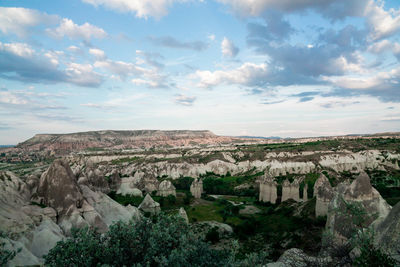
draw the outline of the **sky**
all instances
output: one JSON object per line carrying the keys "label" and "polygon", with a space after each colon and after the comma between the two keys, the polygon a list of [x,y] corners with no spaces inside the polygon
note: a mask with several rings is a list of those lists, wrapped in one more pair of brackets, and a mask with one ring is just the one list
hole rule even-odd
{"label": "sky", "polygon": [[66,133],[97,130],[181,129],[198,130],[208,129],[217,134],[234,136],[243,135],[294,137],[319,136],[400,131],[400,1],[396,0],[179,0],[103,0],[35,1],[1,0],[0,5],[0,144],[17,144],[39,133]]}

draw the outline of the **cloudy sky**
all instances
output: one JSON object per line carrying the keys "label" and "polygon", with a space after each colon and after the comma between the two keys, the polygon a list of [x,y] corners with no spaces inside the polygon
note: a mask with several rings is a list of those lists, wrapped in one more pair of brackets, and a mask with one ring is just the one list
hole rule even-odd
{"label": "cloudy sky", "polygon": [[293,137],[400,131],[400,2],[396,0],[206,0],[127,0],[11,1],[0,1],[0,144],[16,144],[38,133],[61,133],[107,129],[208,129],[220,135],[251,135]]}

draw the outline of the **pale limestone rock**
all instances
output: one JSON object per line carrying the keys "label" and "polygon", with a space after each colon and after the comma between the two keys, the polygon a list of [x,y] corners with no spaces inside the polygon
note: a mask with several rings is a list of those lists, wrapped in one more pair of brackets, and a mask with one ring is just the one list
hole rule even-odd
{"label": "pale limestone rock", "polygon": [[157,194],[158,196],[162,196],[167,197],[165,196],[171,195],[176,196],[176,191],[175,186],[170,182],[172,181],[164,180],[159,185],[158,191]]}
{"label": "pale limestone rock", "polygon": [[262,181],[261,180],[260,186],[259,201],[264,202],[270,202],[274,204],[276,203],[277,195],[277,184],[270,176],[266,175]]}
{"label": "pale limestone rock", "polygon": [[298,180],[294,180],[293,183],[290,184],[290,195],[289,199],[290,198],[296,201],[296,202],[300,202],[299,191],[299,184]]}
{"label": "pale limestone rock", "polygon": [[16,251],[21,250],[12,260],[8,262],[6,266],[27,266],[40,265],[44,262],[43,261],[34,255],[33,256],[32,252],[27,249],[24,244],[18,241],[7,239],[0,238],[0,242],[4,242],[5,244],[4,249],[12,251]]}
{"label": "pale limestone rock", "polygon": [[203,183],[201,179],[197,179],[197,177],[192,183],[190,187],[190,191],[194,198],[201,198],[201,196],[203,192]]}
{"label": "pale limestone rock", "polygon": [[178,213],[181,218],[183,218],[187,225],[189,222],[189,220],[186,212],[184,208],[182,207],[179,209],[179,213]]}
{"label": "pale limestone rock", "polygon": [[136,220],[140,218],[140,211],[135,207],[130,206],[125,207],[119,204],[105,194],[101,192],[96,192],[92,191],[89,187],[85,186],[81,186],[82,193],[90,206],[98,213],[106,225],[109,226],[114,222],[121,220],[122,221],[127,222],[130,220]]}
{"label": "pale limestone rock", "polygon": [[64,237],[63,233],[60,227],[51,220],[46,219],[31,233],[31,239],[26,246],[34,255],[40,259],[45,255],[47,255],[50,250],[57,244],[57,242],[61,241]]}
{"label": "pale limestone rock", "polygon": [[122,194],[120,195],[126,196],[124,195],[138,196],[142,197],[143,195],[141,190],[135,187],[133,182],[134,178],[123,178],[121,182],[117,191],[117,194]]}
{"label": "pale limestone rock", "polygon": [[316,198],[315,217],[322,216],[323,216],[327,215],[328,209],[329,204],[333,197],[334,193],[333,194],[333,189],[328,179],[325,175],[321,174],[319,178],[317,180],[314,185],[314,194]]}
{"label": "pale limestone rock", "polygon": [[154,214],[155,214],[161,211],[160,204],[152,199],[150,195],[148,194],[146,194],[145,198],[139,206],[139,209],[145,211],[143,212],[148,212]]}

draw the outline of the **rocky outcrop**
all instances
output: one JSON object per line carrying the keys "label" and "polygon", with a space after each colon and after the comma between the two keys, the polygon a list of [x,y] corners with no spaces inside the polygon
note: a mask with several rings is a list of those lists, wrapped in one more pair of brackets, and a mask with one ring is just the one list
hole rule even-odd
{"label": "rocky outcrop", "polygon": [[17,148],[23,149],[26,151],[39,151],[50,152],[61,155],[65,155],[71,152],[75,152],[90,148],[98,148],[119,149],[136,148],[160,146],[187,146],[197,144],[219,144],[228,142],[232,142],[235,138],[218,136],[209,131],[195,131],[181,130],[171,131],[149,130],[127,131],[110,131],[98,131],[64,134],[38,134],[22,143],[18,144]]}
{"label": "rocky outcrop", "polygon": [[96,211],[100,216],[103,222],[108,226],[117,221],[127,222],[131,220],[137,220],[141,217],[140,212],[137,208],[130,205],[126,206],[126,207],[119,204],[102,192],[98,192],[92,191],[89,187],[85,186],[81,186],[81,189],[84,196],[89,205],[93,207],[94,211]]}
{"label": "rocky outcrop", "polygon": [[60,240],[64,237],[63,233],[59,226],[55,223],[56,219],[56,211],[50,207],[42,208],[36,205],[31,205],[30,200],[29,186],[12,172],[0,172],[0,230],[7,234],[7,238],[3,239],[6,249],[13,250],[21,250],[11,262],[9,262],[9,266],[32,265],[38,265],[43,263],[41,257],[45,254]]}
{"label": "rocky outcrop", "polygon": [[334,196],[330,203],[329,202],[326,227],[334,236],[337,241],[345,241],[352,237],[357,229],[365,228],[371,226],[375,227],[384,220],[391,210],[391,206],[384,200],[376,189],[371,186],[369,176],[365,173],[361,173],[350,185],[344,184],[339,184],[335,189]]}
{"label": "rocky outcrop", "polygon": [[111,190],[108,182],[105,177],[104,173],[101,172],[95,165],[91,164],[85,168],[85,176],[87,179],[87,184],[92,190],[96,191],[100,191],[104,193],[109,193]]}
{"label": "rocky outcrop", "polygon": [[197,177],[192,183],[190,187],[190,191],[194,198],[201,198],[201,196],[203,192],[203,183],[201,179],[197,179]]}
{"label": "rocky outcrop", "polygon": [[67,162],[62,160],[55,160],[48,170],[42,174],[37,192],[37,196],[35,196],[33,200],[37,200],[41,204],[54,208],[57,212],[58,216],[62,217],[71,215],[76,210],[82,208],[83,202],[84,200],[81,192],[74,175]]}
{"label": "rocky outcrop", "polygon": [[179,211],[178,215],[186,222],[187,225],[189,222],[189,220],[186,212],[184,208],[182,206],[179,210]]}
{"label": "rocky outcrop", "polygon": [[129,178],[125,178],[121,179],[121,181],[116,193],[119,194],[126,196],[124,195],[138,196],[142,197],[143,195],[141,190],[137,188],[136,187],[137,181],[138,180],[133,177],[127,177]]}
{"label": "rocky outcrop", "polygon": [[298,202],[300,201],[299,190],[299,184],[297,180],[295,180],[291,183],[286,179],[282,184],[282,195],[281,200],[282,202],[288,200],[288,199],[292,199]]}
{"label": "rocky outcrop", "polygon": [[170,182],[172,181],[164,180],[159,185],[158,192],[157,190],[157,195],[160,196],[166,197],[170,195],[176,196],[176,191],[175,186]]}
{"label": "rocky outcrop", "polygon": [[260,184],[259,201],[262,202],[269,202],[274,204],[276,203],[277,195],[277,184],[270,176],[266,175]]}
{"label": "rocky outcrop", "polygon": [[140,205],[139,204],[139,209],[145,212],[148,212],[152,214],[155,214],[161,211],[160,204],[152,199],[150,195],[148,194],[147,194]]}
{"label": "rocky outcrop", "polygon": [[314,185],[313,191],[316,198],[315,217],[321,216],[326,216],[328,211],[328,208],[329,204],[333,197],[333,189],[327,177],[323,174],[321,174],[319,178],[317,180]]}
{"label": "rocky outcrop", "polygon": [[375,232],[375,244],[382,249],[388,254],[389,254],[398,261],[400,262],[400,253],[399,255],[400,249],[400,202],[398,202],[392,209],[388,215],[381,223],[377,225]]}

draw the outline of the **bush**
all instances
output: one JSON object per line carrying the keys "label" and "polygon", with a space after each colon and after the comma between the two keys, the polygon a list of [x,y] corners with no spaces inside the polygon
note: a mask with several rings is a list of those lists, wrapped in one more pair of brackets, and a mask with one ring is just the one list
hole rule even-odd
{"label": "bush", "polygon": [[136,222],[122,223],[124,222],[118,222],[112,225],[107,233],[103,235],[98,234],[95,230],[87,228],[79,230],[73,230],[71,238],[58,242],[45,258],[45,262],[46,266],[100,266],[104,265],[113,266],[213,266],[224,266],[229,265],[232,258],[232,252],[227,250],[219,250],[213,249],[205,242],[197,239],[186,223],[179,216],[168,216],[164,214],[159,215],[151,218],[144,218]]}

